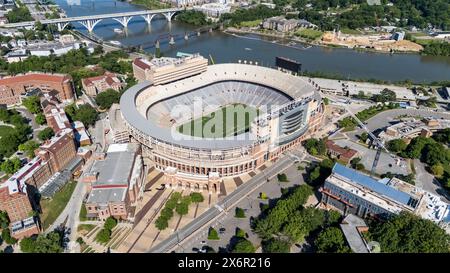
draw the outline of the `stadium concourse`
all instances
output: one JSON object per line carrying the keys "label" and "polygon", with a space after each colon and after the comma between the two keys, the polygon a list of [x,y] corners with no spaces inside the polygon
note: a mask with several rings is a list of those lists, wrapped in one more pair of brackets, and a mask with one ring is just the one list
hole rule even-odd
{"label": "stadium concourse", "polygon": [[[210,65],[203,71],[195,75],[184,76],[166,83],[154,85],[150,80],[144,80],[127,91],[121,96],[120,107],[130,136],[142,144],[144,156],[148,157],[157,169],[164,172],[166,181],[165,185],[170,188],[187,188],[198,191],[205,190],[211,192],[220,193],[221,184],[226,177],[234,177],[254,171],[265,163],[277,159],[280,154],[301,142],[309,133],[317,130],[322,121],[324,107],[319,92],[309,83],[303,79],[281,71],[261,66],[229,63]],[[245,107],[245,112],[257,111],[258,115],[248,115],[253,118],[241,128],[226,129],[227,134],[194,134],[180,130],[180,126],[200,120],[200,124],[210,123],[210,119],[231,106]],[[235,118],[230,121],[219,118],[209,127],[217,129],[221,122],[234,124]],[[174,69],[183,69],[182,62],[178,61]],[[236,117],[240,112],[231,115]]]}

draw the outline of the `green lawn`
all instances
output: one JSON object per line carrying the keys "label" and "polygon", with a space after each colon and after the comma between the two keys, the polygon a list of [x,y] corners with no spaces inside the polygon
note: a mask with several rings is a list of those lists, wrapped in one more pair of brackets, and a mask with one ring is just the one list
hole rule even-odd
{"label": "green lawn", "polygon": [[96,226],[97,225],[89,224],[79,224],[77,228],[77,231],[80,232],[84,232],[86,234],[93,230]]}
{"label": "green lawn", "polygon": [[64,187],[54,195],[52,199],[41,200],[40,205],[41,203],[42,213],[40,216],[42,223],[44,229],[46,229],[54,222],[64,209],[70,198],[76,186],[76,181],[69,181]]}
{"label": "green lawn", "polygon": [[239,26],[242,27],[256,27],[260,25],[262,21],[261,19],[256,19],[258,20],[248,21],[244,21],[239,23]]}
{"label": "green lawn", "polygon": [[251,123],[258,114],[258,110],[252,107],[241,104],[232,104],[224,107],[210,114],[184,124],[178,127],[177,130],[181,133],[192,136],[210,138],[221,138],[240,134],[248,131]]}
{"label": "green lawn", "polygon": [[299,36],[308,40],[316,40],[322,37],[323,33],[322,31],[311,29],[301,29],[295,32],[296,37],[297,36]]}
{"label": "green lawn", "polygon": [[80,209],[79,218],[80,221],[86,221],[87,219],[86,214],[87,216],[87,211],[85,205],[86,204],[82,204]]}

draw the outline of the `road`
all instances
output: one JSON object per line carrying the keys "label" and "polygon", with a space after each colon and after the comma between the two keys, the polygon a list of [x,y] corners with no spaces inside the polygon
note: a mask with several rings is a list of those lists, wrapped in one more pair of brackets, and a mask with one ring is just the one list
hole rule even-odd
{"label": "road", "polygon": [[[75,241],[77,238],[77,229],[79,221],[79,215],[82,203],[87,191],[86,187],[83,182],[78,182],[72,194],[71,198],[64,209],[55,221],[45,232],[50,232],[65,223],[66,231],[70,229],[69,238],[70,241],[69,246],[76,246]],[[89,171],[94,161],[92,160],[88,160],[82,169],[83,173],[86,171]],[[69,248],[68,251],[72,251]]]}
{"label": "road", "polygon": [[277,161],[273,165],[254,176],[252,179],[238,187],[235,191],[228,195],[216,205],[204,213],[184,227],[153,248],[148,251],[152,253],[162,253],[167,252],[174,248],[179,243],[188,238],[196,232],[205,227],[209,223],[221,215],[238,202],[260,186],[267,182],[272,177],[278,174],[280,170],[287,168],[289,165],[293,164],[293,158],[289,156],[284,156]]}
{"label": "road", "polygon": [[437,195],[440,196],[443,201],[450,201],[450,197],[448,193],[442,187],[439,182],[435,179],[433,175],[432,175],[426,171],[425,166],[419,159],[414,159],[414,165],[416,173],[416,186],[423,189],[424,190]]}
{"label": "road", "polygon": [[86,192],[86,188],[83,182],[77,182],[77,184],[68,203],[62,212],[55,221],[46,231],[47,233],[52,231],[61,225],[65,223],[65,226],[68,230],[70,227],[71,231],[70,237],[71,241],[76,239],[76,226],[79,218],[79,214],[82,202]]}

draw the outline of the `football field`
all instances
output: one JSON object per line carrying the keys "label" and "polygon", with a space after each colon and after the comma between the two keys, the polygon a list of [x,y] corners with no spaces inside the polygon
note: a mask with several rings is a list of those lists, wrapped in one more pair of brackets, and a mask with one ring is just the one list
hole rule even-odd
{"label": "football field", "polygon": [[177,130],[181,133],[192,136],[207,138],[222,138],[240,134],[248,131],[251,123],[257,116],[260,112],[255,108],[241,104],[234,104],[223,107],[212,113],[190,121],[178,127]]}

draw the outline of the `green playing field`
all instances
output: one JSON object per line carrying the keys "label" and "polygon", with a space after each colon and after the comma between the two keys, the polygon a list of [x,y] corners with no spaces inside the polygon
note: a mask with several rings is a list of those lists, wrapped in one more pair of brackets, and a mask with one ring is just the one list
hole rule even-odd
{"label": "green playing field", "polygon": [[223,107],[214,112],[186,123],[178,127],[177,130],[181,133],[192,136],[207,138],[218,138],[227,137],[240,134],[248,131],[251,123],[254,119],[259,114],[259,110],[255,108],[241,104],[234,104]]}

